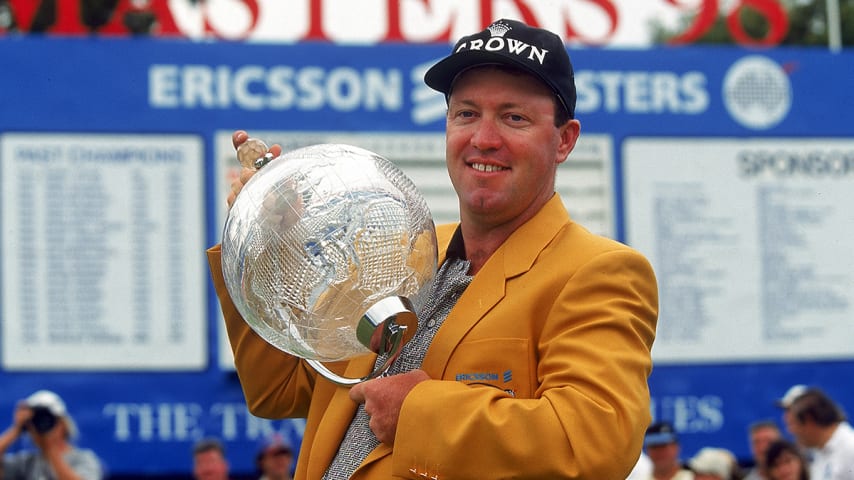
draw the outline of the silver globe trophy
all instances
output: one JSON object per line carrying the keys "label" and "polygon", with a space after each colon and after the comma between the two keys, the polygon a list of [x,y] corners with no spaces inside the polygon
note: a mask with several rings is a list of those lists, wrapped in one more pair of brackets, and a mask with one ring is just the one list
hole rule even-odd
{"label": "silver globe trophy", "polygon": [[[382,375],[397,357],[403,345],[414,335],[418,320],[415,312],[423,305],[437,267],[436,231],[427,204],[410,179],[390,161],[370,151],[348,145],[328,144],[310,146],[272,158],[263,143],[250,138],[238,152],[243,165],[259,169],[241,190],[228,214],[222,238],[222,265],[225,283],[234,304],[249,326],[269,343],[283,351],[302,358],[327,379],[346,387]],[[385,357],[385,362],[364,378],[346,378],[332,372],[322,362],[345,360],[372,352]]]}

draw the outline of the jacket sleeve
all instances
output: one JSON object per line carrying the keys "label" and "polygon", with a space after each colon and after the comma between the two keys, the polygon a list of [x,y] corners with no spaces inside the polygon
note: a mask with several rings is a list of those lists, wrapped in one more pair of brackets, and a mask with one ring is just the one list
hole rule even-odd
{"label": "jacket sleeve", "polygon": [[217,245],[209,249],[207,253],[212,279],[222,311],[231,348],[234,355],[236,369],[249,411],[254,415],[265,418],[305,417],[307,413],[315,377],[314,371],[298,358],[290,355],[269,344],[249,327],[235,307],[225,285],[221,263],[221,246]]}
{"label": "jacket sleeve", "polygon": [[537,325],[530,344],[536,383],[532,398],[515,398],[501,389],[458,382],[446,371],[446,380],[423,381],[404,399],[394,449],[393,472],[396,477],[417,478],[416,473],[441,478],[516,478],[612,480],[625,480],[641,451],[643,435],[651,417],[647,380],[651,370],[651,352],[657,319],[657,288],[653,270],[643,255],[625,248],[598,253],[581,265],[549,294],[536,293],[549,290],[547,275],[522,275],[517,286],[508,281],[507,294],[501,303],[518,306],[522,301],[547,303],[543,319],[515,317],[507,313],[525,310],[499,304],[481,322],[496,314],[508,317],[498,322],[526,322]]}

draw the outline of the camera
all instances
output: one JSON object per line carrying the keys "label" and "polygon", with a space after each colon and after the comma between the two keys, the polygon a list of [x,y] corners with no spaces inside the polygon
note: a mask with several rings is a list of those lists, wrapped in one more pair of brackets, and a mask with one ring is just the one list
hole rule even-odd
{"label": "camera", "polygon": [[57,424],[57,418],[47,407],[40,407],[32,407],[33,414],[29,422],[37,433],[43,434],[51,430]]}

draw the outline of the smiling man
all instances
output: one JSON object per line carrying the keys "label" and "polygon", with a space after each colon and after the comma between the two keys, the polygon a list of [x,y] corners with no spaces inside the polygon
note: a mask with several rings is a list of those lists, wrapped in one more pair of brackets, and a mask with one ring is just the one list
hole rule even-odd
{"label": "smiling man", "polygon": [[[572,65],[562,40],[556,34],[512,20],[498,20],[485,30],[460,39],[451,54],[426,72],[425,82],[448,98],[446,165],[459,200],[460,222],[437,227],[440,266],[414,336],[386,375],[346,389],[320,378],[303,360],[284,354],[253,333],[234,308],[222,279],[219,246],[209,250],[211,269],[222,307],[238,371],[250,412],[265,417],[308,416],[295,476],[302,479],[496,478],[624,480],[638,457],[651,413],[647,382],[657,319],[657,289],[654,274],[646,258],[623,244],[591,233],[571,219],[555,187],[556,172],[572,151],[580,134],[580,122],[574,118],[576,97]],[[364,376],[382,359],[368,354],[337,366],[349,375]],[[232,187],[229,204],[255,171],[246,168]],[[232,136],[236,148],[249,138],[243,130]],[[275,145],[269,150],[277,156],[282,148]]]}

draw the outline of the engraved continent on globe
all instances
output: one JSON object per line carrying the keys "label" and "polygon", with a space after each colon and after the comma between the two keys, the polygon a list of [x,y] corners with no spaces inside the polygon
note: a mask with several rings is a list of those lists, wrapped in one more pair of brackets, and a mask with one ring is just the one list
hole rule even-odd
{"label": "engraved continent on globe", "polygon": [[419,311],[436,271],[437,255],[435,228],[427,204],[410,179],[390,161],[372,152],[348,145],[323,144],[304,148],[281,155],[259,170],[244,187],[231,208],[223,231],[222,264],[226,286],[236,307],[251,328],[267,341],[281,350],[310,360],[333,361],[348,359],[371,351],[357,337],[356,331],[361,318],[371,306],[388,297],[405,297]]}

